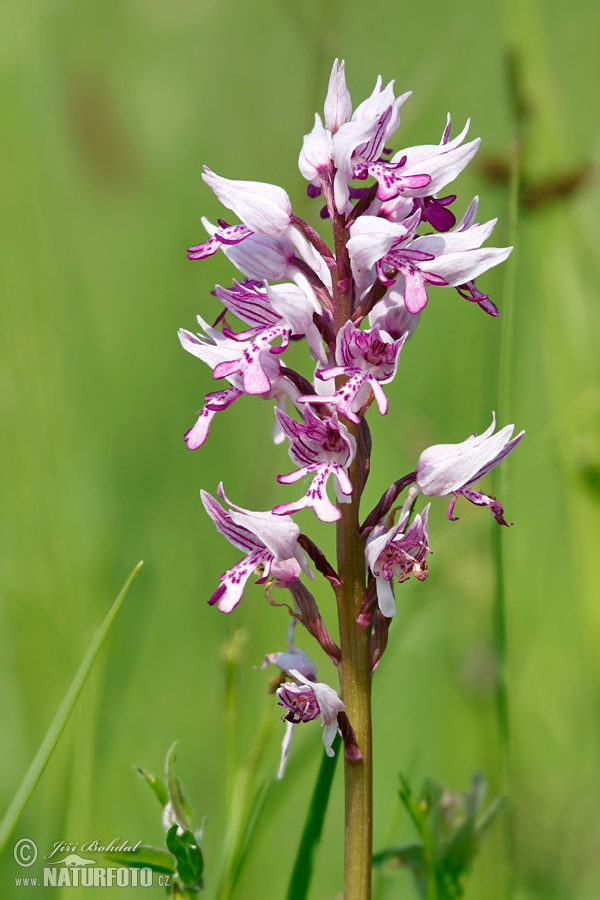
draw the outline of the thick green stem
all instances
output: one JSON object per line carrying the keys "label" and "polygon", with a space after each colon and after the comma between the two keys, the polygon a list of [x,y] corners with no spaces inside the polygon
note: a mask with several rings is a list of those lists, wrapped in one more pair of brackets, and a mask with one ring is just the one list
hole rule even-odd
{"label": "thick green stem", "polygon": [[[349,476],[354,487],[350,503],[339,504],[342,516],[337,525],[337,571],[341,581],[337,594],[340,645],[342,657],[339,667],[341,694],[349,721],[355,733],[357,745],[362,758],[358,760],[345,758],[345,853],[344,900],[371,900],[373,802],[372,786],[371,670],[369,652],[369,629],[356,623],[364,598],[366,583],[364,540],[359,533],[359,503],[363,480],[359,467],[365,465],[359,451],[349,469]],[[345,218],[335,213],[334,205],[328,197],[334,231],[337,271],[332,272],[334,308],[334,330],[336,334],[351,317],[351,291],[339,278],[347,281],[351,271],[346,246],[348,234],[345,228]],[[360,447],[359,425],[349,424],[349,429]],[[346,378],[336,378],[336,387],[340,387]]]}
{"label": "thick green stem", "polygon": [[338,570],[342,583],[338,591],[338,612],[342,658],[339,669],[342,697],[348,717],[356,736],[356,741],[362,757],[359,761],[345,758],[345,879],[344,900],[369,900],[371,893],[372,845],[372,743],[371,720],[371,681],[368,628],[357,626],[357,619],[364,596],[365,584],[365,566],[363,541],[358,534],[358,499],[353,497],[352,504],[341,504],[342,516],[337,529]]}

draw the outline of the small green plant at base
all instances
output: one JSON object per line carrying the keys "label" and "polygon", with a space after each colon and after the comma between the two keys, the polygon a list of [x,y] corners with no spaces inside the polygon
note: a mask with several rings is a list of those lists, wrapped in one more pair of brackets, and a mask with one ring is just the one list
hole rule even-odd
{"label": "small green plant at base", "polygon": [[150,868],[153,872],[170,875],[167,893],[177,897],[193,897],[203,888],[204,858],[200,847],[202,829],[196,830],[193,812],[182,791],[180,782],[174,771],[176,744],[172,744],[167,754],[164,781],[149,772],[138,768],[138,773],[154,794],[163,809],[162,819],[166,832],[166,850],[142,845],[133,852],[110,852],[105,854],[106,860],[130,866]]}
{"label": "small green plant at base", "polygon": [[401,775],[400,798],[417,829],[420,841],[385,849],[373,855],[373,863],[377,866],[388,864],[407,867],[412,873],[419,897],[423,900],[457,900],[464,897],[467,878],[485,832],[497,815],[504,802],[504,797],[497,797],[484,814],[478,817],[487,785],[480,772],[473,777],[469,792],[449,792],[431,779],[425,782],[419,799],[414,795],[408,781]]}

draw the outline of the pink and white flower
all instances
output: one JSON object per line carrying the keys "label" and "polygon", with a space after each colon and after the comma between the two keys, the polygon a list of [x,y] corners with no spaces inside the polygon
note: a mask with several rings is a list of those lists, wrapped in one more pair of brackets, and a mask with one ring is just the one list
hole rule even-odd
{"label": "pink and white flower", "polygon": [[299,528],[289,516],[275,516],[269,511],[262,512],[252,511],[234,505],[225,497],[222,482],[218,488],[218,494],[231,508],[227,512],[207,491],[201,490],[202,503],[218,531],[231,543],[246,554],[240,561],[220,576],[220,585],[207,602],[212,605],[217,603],[220,611],[228,613],[234,609],[241,599],[246,582],[252,573],[258,570],[262,574],[257,583],[264,583],[271,579],[278,587],[285,587],[303,571],[310,579],[314,577],[303,549],[298,544]]}
{"label": "pink and white flower", "polygon": [[[185,439],[189,449],[198,449],[206,439],[214,415],[228,407],[244,393],[258,395],[280,401],[285,397],[295,400],[300,393],[289,380],[281,376],[281,366],[276,356],[283,351],[289,342],[290,329],[283,325],[274,325],[261,330],[257,336],[248,341],[239,341],[226,336],[210,326],[198,315],[198,321],[206,336],[194,334],[184,329],[179,329],[179,338],[183,348],[207,364],[213,371],[213,378],[226,378],[231,384],[230,388],[210,393],[205,396],[205,406],[200,410],[198,419],[194,426],[186,432]],[[280,338],[281,345],[273,347],[270,342]]]}
{"label": "pink and white flower", "polygon": [[317,370],[316,377],[322,380],[329,380],[341,375],[349,376],[347,382],[331,396],[305,395],[298,398],[298,402],[309,403],[327,403],[334,406],[350,421],[357,423],[361,420],[358,415],[364,405],[369,403],[371,390],[375,398],[380,414],[386,415],[388,407],[388,401],[381,385],[392,381],[397,371],[400,352],[406,338],[406,334],[394,341],[388,334],[376,327],[361,332],[349,319],[338,333],[336,341],[336,358],[337,366]]}
{"label": "pink and white flower", "polygon": [[[414,237],[414,231],[404,236],[408,222],[384,224],[370,216],[364,216],[352,225],[348,249],[354,265],[369,267],[375,263],[375,274],[384,285],[393,286],[400,274],[404,279],[404,303],[409,313],[418,314],[428,302],[427,285],[462,286],[507,258],[513,248],[480,247],[490,235],[497,221],[493,219],[483,225],[477,224],[462,228],[463,223],[450,232]],[[413,229],[417,223],[411,218]],[[398,234],[394,235],[394,224]]]}
{"label": "pink and white flower", "polygon": [[278,482],[287,484],[294,483],[306,475],[315,473],[304,497],[297,501],[276,506],[272,511],[277,515],[292,513],[306,507],[312,507],[320,521],[331,522],[341,519],[341,512],[329,499],[326,488],[330,475],[335,475],[335,492],[338,502],[349,502],[352,486],[347,470],[356,453],[356,441],[343,423],[339,421],[336,411],[329,419],[322,419],[306,404],[304,411],[305,423],[298,422],[280,410],[276,410],[275,414],[285,434],[290,442],[289,455],[301,468],[291,474],[278,476]]}
{"label": "pink and white flower", "polygon": [[284,189],[276,185],[251,181],[231,180],[217,175],[205,166],[202,178],[213,191],[223,205],[234,212],[249,229],[255,233],[270,236],[280,235],[289,227],[292,211],[291,202]]}
{"label": "pink and white flower", "polygon": [[337,717],[339,713],[344,711],[344,705],[335,690],[324,683],[309,680],[298,669],[290,669],[289,674],[295,682],[286,682],[276,692],[279,704],[288,710],[284,718],[287,722],[294,724],[311,721],[320,715],[323,729],[323,743],[328,756],[334,756],[332,744],[338,729]]}
{"label": "pink and white flower", "polygon": [[227,257],[246,277],[262,281],[267,280],[271,281],[293,276],[295,270],[292,264],[296,256],[294,245],[288,237],[282,234],[274,236],[257,234],[245,225],[230,226],[221,219],[216,227],[207,219],[202,216],[202,222],[209,235],[209,240],[189,248],[187,256],[191,259],[202,259],[214,254],[220,249]]}
{"label": "pink and white flower", "polygon": [[428,504],[421,514],[417,514],[407,528],[409,515],[408,511],[401,516],[397,524],[388,529],[383,525],[376,526],[372,531],[367,541],[365,552],[368,565],[376,580],[378,604],[384,616],[389,618],[395,615],[396,609],[392,586],[392,578],[397,577],[400,583],[408,579],[411,574],[421,581],[427,577],[427,569],[426,556],[429,552],[428,515],[430,504]]}
{"label": "pink and white flower", "polygon": [[420,455],[417,465],[415,482],[410,489],[402,511],[408,510],[417,495],[421,493],[429,497],[451,497],[447,515],[451,519],[457,497],[461,495],[476,505],[488,506],[499,524],[508,525],[504,519],[502,504],[495,498],[471,489],[472,485],[510,455],[526,432],[521,432],[513,438],[514,425],[507,425],[495,434],[496,418],[493,412],[492,424],[481,435],[473,434],[461,443],[436,445],[429,448]]}

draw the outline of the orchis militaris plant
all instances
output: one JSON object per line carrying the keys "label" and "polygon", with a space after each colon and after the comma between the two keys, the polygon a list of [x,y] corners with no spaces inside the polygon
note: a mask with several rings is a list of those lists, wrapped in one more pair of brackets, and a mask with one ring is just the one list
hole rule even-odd
{"label": "orchis militaris plant", "polygon": [[[246,394],[275,403],[274,441],[289,441],[289,454],[297,469],[277,476],[282,485],[308,479],[305,494],[265,511],[250,511],[228,501],[221,484],[217,490],[228,510],[204,490],[201,499],[216,527],[243,555],[223,576],[208,602],[229,614],[241,600],[247,580],[254,572],[270,597],[273,586],[289,591],[292,623],[304,626],[338,668],[341,693],[317,680],[315,663],[288,638],[288,650],[264,657],[282,670],[276,700],[287,711],[281,775],[295,726],[320,718],[327,753],[338,729],[345,747],[346,833],[345,899],[370,897],[372,812],[371,677],[385,649],[396,606],[394,582],[427,577],[429,503],[417,512],[418,496],[450,498],[449,519],[458,496],[490,508],[497,522],[506,526],[501,503],[471,486],[512,452],[524,432],[512,438],[512,424],[495,433],[495,416],[489,429],[458,444],[437,445],[423,451],[413,472],[397,478],[360,524],[359,507],[369,468],[371,444],[367,416],[373,401],[382,416],[389,410],[385,387],[396,378],[405,341],[414,333],[432,287],[448,288],[494,317],[498,308],[475,285],[476,278],[508,257],[512,248],[483,247],[497,221],[477,222],[477,197],[469,204],[459,224],[451,208],[456,195],[438,195],[463,170],[478,150],[480,139],[466,141],[469,124],[452,140],[449,115],[440,142],[393,151],[386,146],[400,124],[400,109],[410,94],[395,97],[393,81],[383,88],[380,76],[370,97],[353,110],[342,63],[334,61],[322,119],[318,116],[300,151],[299,168],[333,233],[329,243],[294,213],[287,192],[275,185],[226,179],[205,168],[203,179],[240,223],[203,221],[209,239],[189,249],[190,259],[204,259],[222,250],[239,272],[231,287],[216,286],[214,294],[222,306],[212,314],[213,326],[198,316],[201,334],[180,330],[181,345],[211,368],[213,378],[225,385],[207,393],[197,421],[184,437],[193,450],[205,443],[214,417]],[[334,566],[308,536],[302,534],[290,515],[308,506],[322,522],[337,523],[337,559]],[[311,564],[336,593],[339,642],[334,641],[302,576],[315,578]],[[304,375],[285,365],[282,357],[291,342],[305,338],[314,367]],[[399,515],[393,507],[404,490],[408,491]]]}

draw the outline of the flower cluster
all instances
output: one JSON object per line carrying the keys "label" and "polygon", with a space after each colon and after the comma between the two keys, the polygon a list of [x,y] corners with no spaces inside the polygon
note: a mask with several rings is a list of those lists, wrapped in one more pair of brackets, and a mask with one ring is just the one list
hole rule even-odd
{"label": "flower cluster", "polygon": [[[205,168],[202,178],[239,223],[203,221],[209,238],[189,249],[189,259],[205,259],[221,250],[240,272],[229,287],[216,286],[213,293],[219,305],[212,325],[199,316],[200,334],[180,330],[181,346],[208,365],[221,387],[206,394],[197,420],[184,437],[189,448],[197,449],[206,441],[214,416],[246,394],[275,402],[274,440],[289,442],[289,454],[297,469],[277,478],[285,486],[310,477],[304,496],[256,513],[228,502],[221,485],[218,492],[230,511],[203,490],[202,501],[217,530],[245,555],[220,578],[220,585],[209,600],[228,614],[240,602],[247,579],[256,572],[259,583],[289,590],[293,620],[304,625],[337,664],[341,657],[323,622],[314,597],[300,581],[301,574],[314,578],[308,559],[337,591],[341,578],[321,551],[296,525],[290,515],[309,506],[322,522],[341,522],[344,504],[357,506],[369,471],[370,440],[366,414],[374,401],[381,416],[389,411],[385,387],[396,377],[405,340],[414,333],[432,287],[450,288],[494,317],[498,308],[475,284],[475,279],[508,257],[512,248],[484,247],[497,221],[477,222],[477,197],[470,203],[459,222],[451,208],[457,197],[443,192],[476,154],[480,139],[466,140],[470,122],[452,139],[449,115],[439,143],[392,150],[388,146],[400,123],[400,109],[410,94],[395,97],[393,81],[384,87],[380,77],[370,97],[353,110],[342,63],[335,61],[323,112],[304,139],[299,158],[299,171],[308,182],[308,196],[319,200],[334,232],[331,248],[312,226],[295,215],[287,191],[272,184],[226,179]],[[449,519],[459,494],[477,505],[488,505],[498,523],[505,524],[501,502],[471,487],[511,452],[524,434],[512,437],[512,424],[495,433],[495,416],[489,429],[460,443],[432,446],[421,454],[415,471],[393,483],[357,532],[355,551],[364,555],[367,577],[357,626],[371,628],[372,669],[380,658],[395,608],[393,582],[426,578],[429,547],[428,520],[430,504],[417,513],[417,496],[450,498]],[[339,727],[349,755],[354,752],[352,727],[334,690],[316,681],[316,669],[295,649],[268,657],[290,678],[276,690],[290,726],[321,716],[328,750]],[[311,378],[283,364],[288,345],[304,338],[313,364]],[[393,506],[403,489],[410,488],[399,515]],[[335,501],[327,492],[332,483]]]}

